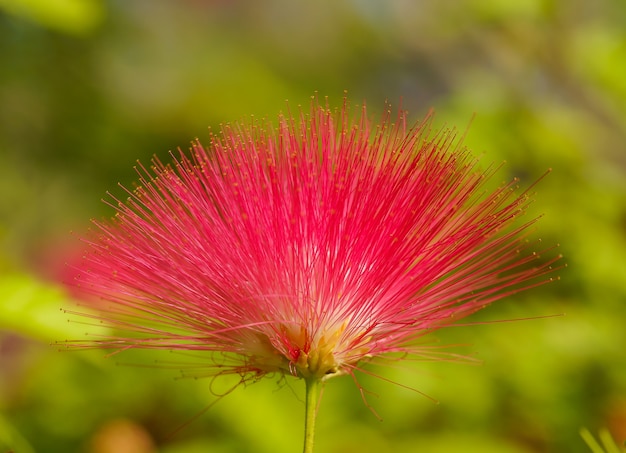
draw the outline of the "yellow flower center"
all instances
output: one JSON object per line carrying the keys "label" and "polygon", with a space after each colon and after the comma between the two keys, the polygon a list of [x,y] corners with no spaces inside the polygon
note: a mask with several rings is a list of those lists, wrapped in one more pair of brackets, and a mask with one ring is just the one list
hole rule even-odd
{"label": "yellow flower center", "polygon": [[340,326],[336,325],[311,336],[305,327],[283,325],[280,330],[280,335],[271,338],[261,334],[256,335],[253,340],[246,344],[246,353],[250,357],[249,368],[263,373],[278,372],[288,373],[294,376],[307,379],[312,378],[323,380],[345,373],[344,366],[354,364],[367,355],[370,350],[371,336],[347,338],[345,332],[348,322],[344,321]]}

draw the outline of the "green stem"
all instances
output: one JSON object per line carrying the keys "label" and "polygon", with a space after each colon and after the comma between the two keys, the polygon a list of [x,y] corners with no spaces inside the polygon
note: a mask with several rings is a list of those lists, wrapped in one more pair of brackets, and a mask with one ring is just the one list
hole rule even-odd
{"label": "green stem", "polygon": [[312,378],[305,379],[306,390],[305,411],[305,418],[304,453],[312,453],[313,451],[315,425],[321,380],[314,377]]}

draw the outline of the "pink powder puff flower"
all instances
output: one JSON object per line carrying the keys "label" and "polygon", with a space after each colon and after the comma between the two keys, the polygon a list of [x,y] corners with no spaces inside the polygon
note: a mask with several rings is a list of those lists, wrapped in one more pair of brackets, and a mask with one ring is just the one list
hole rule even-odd
{"label": "pink powder puff flower", "polygon": [[479,171],[476,160],[456,141],[454,131],[431,132],[431,116],[412,128],[406,128],[404,112],[394,124],[387,113],[380,124],[370,124],[364,106],[360,116],[351,119],[347,102],[335,113],[313,101],[310,114],[280,116],[277,128],[263,124],[225,126],[207,148],[194,141],[190,156],[182,152],[167,166],[155,158],[150,169],[139,166],[140,184],[124,202],[115,200],[116,217],[111,222],[96,222],[100,236],[90,241],[78,282],[83,291],[102,297],[95,317],[119,333],[75,342],[77,346],[112,348],[160,348],[209,352],[214,373],[236,373],[246,380],[277,372],[317,382],[340,374],[353,374],[361,362],[389,353],[429,354],[415,342],[420,337],[455,322],[505,296],[545,283],[557,257],[542,259],[526,236],[535,219],[517,225],[529,201],[528,192],[514,195],[516,180],[488,193],[484,184],[494,171]]}

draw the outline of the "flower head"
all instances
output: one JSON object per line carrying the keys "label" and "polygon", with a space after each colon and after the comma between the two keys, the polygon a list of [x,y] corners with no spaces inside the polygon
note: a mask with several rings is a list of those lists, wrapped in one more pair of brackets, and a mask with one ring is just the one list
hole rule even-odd
{"label": "flower head", "polygon": [[479,172],[476,161],[456,142],[453,130],[432,133],[430,118],[409,130],[402,112],[394,124],[387,115],[379,125],[370,124],[364,107],[359,118],[351,119],[346,102],[336,113],[314,101],[309,114],[280,116],[277,128],[257,123],[224,127],[207,148],[195,141],[189,156],[181,151],[168,166],[155,159],[150,169],[139,166],[140,184],[124,202],[115,200],[116,217],[110,222],[97,222],[99,236],[90,242],[78,282],[82,289],[102,297],[97,318],[116,328],[117,334],[78,343],[84,346],[127,348],[160,348],[207,351],[220,371],[256,377],[276,372],[317,380],[353,371],[362,360],[393,352],[418,352],[417,338],[458,320],[507,295],[545,282],[553,259],[540,260],[526,236],[531,221],[518,225],[517,218],[524,212],[529,196],[514,194],[515,180],[488,193],[484,186],[492,171]]}

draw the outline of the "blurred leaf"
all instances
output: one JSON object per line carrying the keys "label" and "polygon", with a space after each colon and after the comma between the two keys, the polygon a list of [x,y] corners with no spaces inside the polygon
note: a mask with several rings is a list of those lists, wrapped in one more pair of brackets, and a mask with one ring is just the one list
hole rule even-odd
{"label": "blurred leaf", "polygon": [[608,430],[604,429],[600,431],[599,436],[603,446],[600,445],[588,429],[583,428],[579,431],[581,436],[585,442],[589,447],[593,453],[621,453],[626,451],[620,448],[612,437]]}
{"label": "blurred leaf", "polygon": [[602,24],[594,24],[594,25],[576,30],[569,56],[573,68],[576,73],[589,78],[596,82],[594,88],[606,91],[611,99],[619,106],[619,100],[626,98],[626,81],[623,75],[626,70],[626,37],[622,28],[611,29]]}
{"label": "blurred leaf", "polygon": [[0,7],[9,13],[27,18],[43,26],[48,27],[67,34],[78,35],[88,34],[100,25],[104,17],[104,8],[100,0],[0,0]]}
{"label": "blurred leaf", "polygon": [[[81,336],[87,330],[79,324],[70,322],[67,315],[61,307],[68,305],[68,299],[62,288],[37,281],[34,277],[18,274],[0,276],[0,328],[11,330],[24,335],[45,341],[52,341]],[[94,327],[89,326],[89,330],[93,331]]]}
{"label": "blurred leaf", "polygon": [[33,449],[30,445],[4,417],[0,414],[0,450],[4,451],[6,448],[10,452],[14,451],[21,453],[35,453]]}

